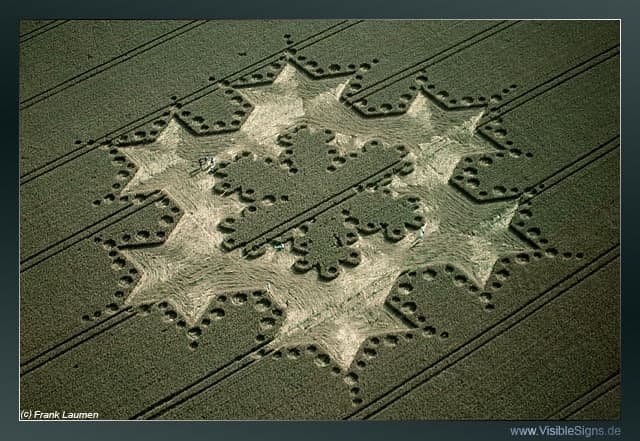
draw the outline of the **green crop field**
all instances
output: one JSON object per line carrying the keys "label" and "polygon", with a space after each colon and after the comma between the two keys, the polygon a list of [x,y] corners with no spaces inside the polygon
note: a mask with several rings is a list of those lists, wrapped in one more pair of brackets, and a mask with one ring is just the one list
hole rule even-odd
{"label": "green crop field", "polygon": [[36,20],[20,22],[20,405],[23,419],[44,419],[49,411],[77,419],[207,419],[614,420],[620,418],[619,21],[395,21],[337,20],[187,21]]}

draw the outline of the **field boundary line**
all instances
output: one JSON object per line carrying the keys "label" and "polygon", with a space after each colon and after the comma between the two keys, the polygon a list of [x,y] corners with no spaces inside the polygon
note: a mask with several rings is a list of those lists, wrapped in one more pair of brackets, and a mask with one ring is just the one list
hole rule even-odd
{"label": "field boundary line", "polygon": [[99,335],[123,323],[138,314],[130,306],[117,312],[96,324],[75,334],[21,363],[20,370],[20,378],[47,364],[62,355],[66,353]]}
{"label": "field boundary line", "polygon": [[483,116],[478,123],[477,127],[483,126],[501,117],[523,105],[585,73],[597,66],[619,55],[620,54],[619,43],[612,47],[603,51],[547,80],[534,86],[500,106],[496,106],[494,111]]}
{"label": "field boundary line", "polygon": [[[33,254],[25,258],[21,262],[20,274],[38,265],[44,261],[79,242],[92,236],[110,226],[115,224],[147,207],[152,203],[166,196],[159,190],[145,194],[150,199],[139,205],[131,203],[86,227],[81,229]],[[42,258],[34,261],[34,258],[42,256]],[[79,238],[75,238],[79,235],[83,236]],[[82,235],[85,231],[87,233]],[[33,261],[29,263],[26,262]]]}
{"label": "field boundary line", "polygon": [[258,354],[264,346],[270,343],[274,339],[268,339],[218,368],[210,372],[186,386],[170,394],[131,417],[130,419],[153,419],[163,414],[222,382],[225,381],[243,371],[261,360],[272,351],[267,352],[259,359],[252,358],[252,356]]}
{"label": "field boundary line", "polygon": [[130,60],[150,50],[192,30],[206,23],[206,20],[194,20],[156,37],[118,55],[100,64],[73,76],[49,88],[24,99],[20,103],[20,110],[24,110],[34,105],[58,94],[65,90],[93,77],[117,65]]}
{"label": "field boundary line", "polygon": [[533,313],[537,311],[612,262],[619,258],[619,244],[618,242],[591,261],[562,278],[537,296],[517,308],[510,314],[489,327],[485,330],[438,359],[433,363],[414,374],[371,401],[358,411],[344,417],[344,419],[358,418],[367,419],[377,414],[410,392],[464,359],[526,319]]}
{"label": "field boundary line", "polygon": [[417,73],[426,68],[434,65],[484,40],[489,38],[510,27],[520,23],[520,21],[509,21],[503,20],[463,40],[458,42],[423,60],[401,69],[385,78],[381,79],[362,89],[346,100],[351,104],[360,99],[365,98],[386,88],[397,82],[405,79]]}
{"label": "field boundary line", "polygon": [[620,371],[617,370],[601,382],[587,391],[582,395],[549,415],[546,419],[557,419],[562,420],[567,419],[587,406],[617,387],[621,385],[620,376]]}
{"label": "field boundary line", "polygon": [[53,20],[48,23],[24,34],[19,35],[19,43],[21,44],[30,40],[46,33],[49,31],[54,29],[72,20]]}

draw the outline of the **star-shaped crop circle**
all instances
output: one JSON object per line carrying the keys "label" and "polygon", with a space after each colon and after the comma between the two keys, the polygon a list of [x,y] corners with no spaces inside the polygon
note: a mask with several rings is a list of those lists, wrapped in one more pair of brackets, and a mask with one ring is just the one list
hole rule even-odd
{"label": "star-shaped crop circle", "polygon": [[[307,343],[319,343],[340,366],[348,369],[362,341],[373,335],[406,331],[407,325],[385,309],[384,302],[397,277],[402,271],[432,262],[450,263],[462,269],[482,287],[500,255],[526,249],[528,245],[509,233],[508,226],[517,206],[515,201],[475,204],[448,184],[454,167],[466,154],[490,151],[494,148],[475,136],[475,127],[481,112],[474,110],[448,112],[431,103],[419,93],[404,114],[375,118],[365,118],[342,103],[340,97],[347,82],[346,78],[312,79],[291,64],[286,64],[271,85],[239,89],[254,106],[240,130],[207,136],[195,136],[173,118],[154,143],[118,147],[140,168],[122,192],[128,194],[161,189],[184,210],[184,214],[164,244],[156,247],[130,248],[122,251],[141,271],[141,279],[126,301],[132,305],[164,300],[171,302],[188,323],[195,324],[214,297],[222,293],[255,288],[265,289],[285,313],[284,323],[270,345],[274,348]],[[346,269],[340,277],[322,282],[314,272],[299,274],[292,269],[296,259],[290,241],[276,248],[269,246],[261,257],[249,260],[240,249],[226,250],[220,246],[226,236],[218,227],[223,220],[236,215],[248,206],[237,194],[222,196],[211,191],[220,180],[206,170],[196,170],[203,155],[217,163],[232,160],[246,150],[257,159],[276,158],[282,151],[278,136],[301,124],[327,129],[334,134],[329,142],[340,156],[359,151],[374,138],[387,146],[404,145],[413,164],[413,171],[405,175],[395,175],[382,184],[393,197],[418,195],[417,208],[424,220],[422,228],[413,230],[392,243],[378,234],[357,241],[351,245],[359,253],[359,264]]]}

